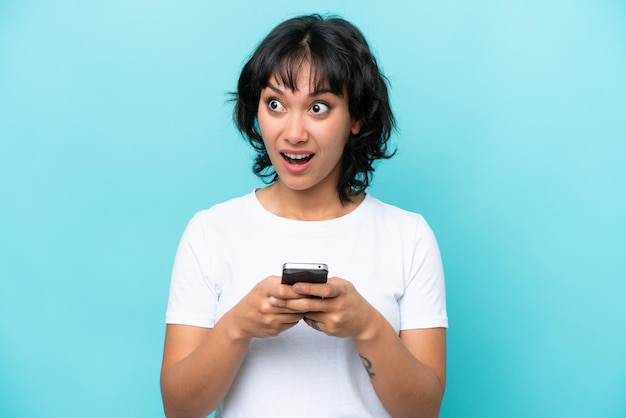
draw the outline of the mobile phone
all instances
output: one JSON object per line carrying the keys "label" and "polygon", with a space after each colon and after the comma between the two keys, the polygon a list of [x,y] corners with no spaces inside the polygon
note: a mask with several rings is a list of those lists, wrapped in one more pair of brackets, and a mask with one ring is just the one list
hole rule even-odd
{"label": "mobile phone", "polygon": [[297,282],[326,283],[328,274],[328,265],[321,263],[284,263],[282,274],[282,284],[289,284],[291,285]]}

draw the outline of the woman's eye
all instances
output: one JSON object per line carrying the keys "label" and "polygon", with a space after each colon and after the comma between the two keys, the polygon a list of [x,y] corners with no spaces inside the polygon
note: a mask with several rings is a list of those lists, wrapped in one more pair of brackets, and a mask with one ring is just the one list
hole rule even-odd
{"label": "woman's eye", "polygon": [[270,110],[279,112],[283,110],[284,108],[281,102],[275,99],[271,99],[269,100],[268,101],[268,106]]}
{"label": "woman's eye", "polygon": [[330,110],[329,106],[323,103],[316,103],[311,106],[311,112],[317,115],[321,115],[326,113]]}

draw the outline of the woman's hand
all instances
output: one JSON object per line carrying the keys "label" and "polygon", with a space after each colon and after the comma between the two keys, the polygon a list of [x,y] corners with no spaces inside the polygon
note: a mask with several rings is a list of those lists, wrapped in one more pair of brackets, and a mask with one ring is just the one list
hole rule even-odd
{"label": "woman's hand", "polygon": [[[271,298],[270,303],[277,309],[287,309],[293,312],[303,312],[305,321],[308,325],[331,336],[342,337],[349,337],[355,339],[367,338],[370,321],[375,315],[375,309],[358,292],[351,282],[337,277],[332,277],[324,284],[305,283],[301,282],[292,285],[292,291],[301,297],[287,299]],[[308,296],[316,296],[314,299]]]}
{"label": "woman's hand", "polygon": [[185,325],[169,324],[167,327],[161,377],[162,396],[167,416],[206,416],[216,409],[226,395],[246,355],[251,339],[275,336],[297,324],[304,317],[304,313],[290,308],[275,306],[270,300],[294,301],[308,298],[295,292],[291,287],[280,283],[280,277],[271,276],[258,283],[238,303],[219,319],[213,328],[207,328]]}
{"label": "woman's hand", "polygon": [[399,335],[382,315],[362,297],[351,283],[334,276],[325,284],[297,283],[293,285],[293,291],[302,296],[314,295],[320,298],[280,299],[270,299],[270,303],[275,307],[304,312],[304,319],[309,326],[331,336],[352,338],[364,367],[379,398],[392,417],[434,417],[438,416],[445,385],[445,330],[440,328],[403,330]]}
{"label": "woman's hand", "polygon": [[270,302],[275,300],[292,301],[300,299],[309,299],[305,296],[295,292],[291,286],[281,285],[279,276],[270,276],[260,282],[229,311],[225,316],[229,316],[227,320],[233,327],[237,339],[263,338],[275,336],[296,325],[304,316],[304,312],[288,307],[282,307]]}

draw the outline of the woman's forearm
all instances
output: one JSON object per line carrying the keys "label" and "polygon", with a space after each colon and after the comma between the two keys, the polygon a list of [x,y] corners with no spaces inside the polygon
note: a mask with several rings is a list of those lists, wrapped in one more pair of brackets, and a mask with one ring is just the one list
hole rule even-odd
{"label": "woman's forearm", "polygon": [[250,340],[234,334],[228,323],[228,316],[224,316],[212,329],[207,332],[206,336],[197,348],[185,358],[172,366],[162,375],[161,386],[165,415],[170,418],[205,417],[213,411],[225,397],[246,354]]}
{"label": "woman's forearm", "polygon": [[443,395],[443,385],[433,370],[418,360],[408,349],[389,323],[378,312],[372,320],[372,324],[365,333],[354,340],[364,367],[369,375],[372,384],[379,398],[387,410],[394,418],[407,417],[433,418],[438,417]]}

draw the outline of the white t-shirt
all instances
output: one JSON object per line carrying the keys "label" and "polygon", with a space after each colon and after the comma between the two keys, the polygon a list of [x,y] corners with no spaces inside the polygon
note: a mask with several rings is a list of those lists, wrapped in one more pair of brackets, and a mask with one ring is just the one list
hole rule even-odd
{"label": "white t-shirt", "polygon": [[[397,332],[406,329],[447,327],[444,279],[439,250],[434,235],[422,216],[383,203],[368,195],[356,209],[343,217],[324,221],[299,221],[279,217],[262,208],[254,192],[197,213],[189,223],[180,242],[173,270],[166,320],[168,324],[183,324],[210,328],[261,280],[271,275],[280,276],[283,262],[326,263],[329,268],[329,277],[337,276],[353,283],[359,293],[381,312]],[[216,417],[389,417],[375,393],[351,339],[330,337],[301,323],[275,337],[252,340],[244,361],[227,395],[217,412]]]}

